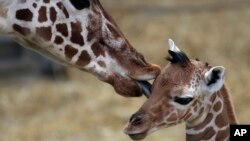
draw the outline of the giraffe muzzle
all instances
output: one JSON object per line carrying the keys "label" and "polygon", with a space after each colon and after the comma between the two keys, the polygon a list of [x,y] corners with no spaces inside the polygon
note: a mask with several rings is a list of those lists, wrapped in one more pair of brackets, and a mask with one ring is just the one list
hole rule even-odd
{"label": "giraffe muzzle", "polygon": [[141,140],[145,139],[148,134],[149,128],[150,127],[148,123],[147,125],[147,121],[149,120],[147,114],[146,114],[142,112],[138,112],[132,115],[124,129],[124,133],[128,135],[131,139],[136,140]]}
{"label": "giraffe muzzle", "polygon": [[135,140],[139,141],[137,140],[142,140],[146,138],[147,134],[147,132],[142,132],[144,133],[132,134],[128,134],[131,139]]}

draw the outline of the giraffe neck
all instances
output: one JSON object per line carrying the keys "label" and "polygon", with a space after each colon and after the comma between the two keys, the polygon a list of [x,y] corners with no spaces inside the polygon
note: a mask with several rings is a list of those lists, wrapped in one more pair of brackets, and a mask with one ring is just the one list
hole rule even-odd
{"label": "giraffe neck", "polygon": [[[186,140],[189,141],[201,141],[199,140],[208,141],[227,141],[229,140],[229,136],[230,130],[229,128],[230,124],[238,124],[234,115],[234,111],[231,103],[227,89],[226,89],[224,85],[221,90],[217,93],[214,93],[211,97],[212,100],[212,104],[210,108],[208,113],[205,113],[205,117],[203,121],[197,124],[190,127],[188,123],[187,122],[186,133]],[[200,117],[202,117],[202,113]]]}
{"label": "giraffe neck", "polygon": [[101,5],[99,1],[95,0],[91,1],[91,6],[77,11],[68,0],[16,0],[18,1],[11,0],[7,3],[8,0],[0,0],[1,4],[4,1],[6,8],[0,12],[0,33],[5,31],[2,29],[8,29],[8,34],[12,35],[16,38],[18,42],[26,47],[38,52],[60,63],[80,68],[96,75],[102,79],[107,73],[118,72],[125,72],[119,62],[119,57],[124,55],[118,53],[122,50],[129,54],[132,48],[114,21],[106,12]]}

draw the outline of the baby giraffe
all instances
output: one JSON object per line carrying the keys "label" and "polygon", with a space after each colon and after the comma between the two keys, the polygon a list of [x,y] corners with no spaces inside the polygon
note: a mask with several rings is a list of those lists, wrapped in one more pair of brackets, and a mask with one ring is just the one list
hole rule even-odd
{"label": "baby giraffe", "polygon": [[170,62],[162,71],[160,75],[156,79],[153,84],[152,90],[152,94],[139,110],[138,112],[132,115],[124,130],[133,140],[142,140],[149,134],[159,129],[168,127],[182,122],[186,122],[186,141],[229,141],[229,124],[237,124],[229,93],[224,83],[225,68],[221,66],[212,67],[202,61],[189,59],[175,44],[170,38],[169,43],[170,48],[169,51],[170,56],[167,58]]}

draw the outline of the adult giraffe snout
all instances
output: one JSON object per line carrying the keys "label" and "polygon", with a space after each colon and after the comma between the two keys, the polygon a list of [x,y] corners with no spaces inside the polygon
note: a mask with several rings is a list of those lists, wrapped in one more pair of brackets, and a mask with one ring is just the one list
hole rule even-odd
{"label": "adult giraffe snout", "polygon": [[144,59],[143,55],[136,51],[123,34],[113,19],[105,10],[99,0],[16,0],[0,0],[0,34],[14,36],[18,43],[22,44],[24,46],[40,53],[50,58],[55,61],[64,65],[75,67],[95,75],[101,80],[112,85],[117,93],[126,97],[132,97],[141,96],[143,92],[149,95],[145,88],[147,84],[138,85],[138,81],[147,81],[156,78],[160,71],[159,67],[149,63]]}

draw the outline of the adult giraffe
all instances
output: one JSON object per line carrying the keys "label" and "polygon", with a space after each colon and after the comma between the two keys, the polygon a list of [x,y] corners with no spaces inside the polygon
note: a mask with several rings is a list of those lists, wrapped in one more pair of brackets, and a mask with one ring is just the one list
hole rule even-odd
{"label": "adult giraffe", "polygon": [[153,87],[152,94],[147,102],[140,108],[138,112],[133,115],[125,128],[125,133],[135,140],[140,140],[145,138],[150,133],[160,129],[175,125],[181,122],[186,122],[186,141],[228,141],[230,132],[229,127],[230,124],[237,124],[237,121],[234,112],[229,93],[224,84],[224,78],[225,68],[221,66],[210,67],[207,63],[197,60],[191,60],[176,46],[172,40],[169,41],[170,48],[169,52],[170,56],[168,59],[171,63],[168,64],[154,82]]}
{"label": "adult giraffe", "polygon": [[149,84],[146,80],[154,79],[158,75],[160,71],[158,66],[148,63],[141,54],[136,51],[131,45],[120,30],[114,21],[103,8],[99,0],[0,0],[0,34],[15,36],[17,42],[28,48],[32,49],[62,64],[72,66],[91,73],[97,76],[99,79],[112,85],[116,91],[118,93],[123,96],[141,96],[142,93]]}

